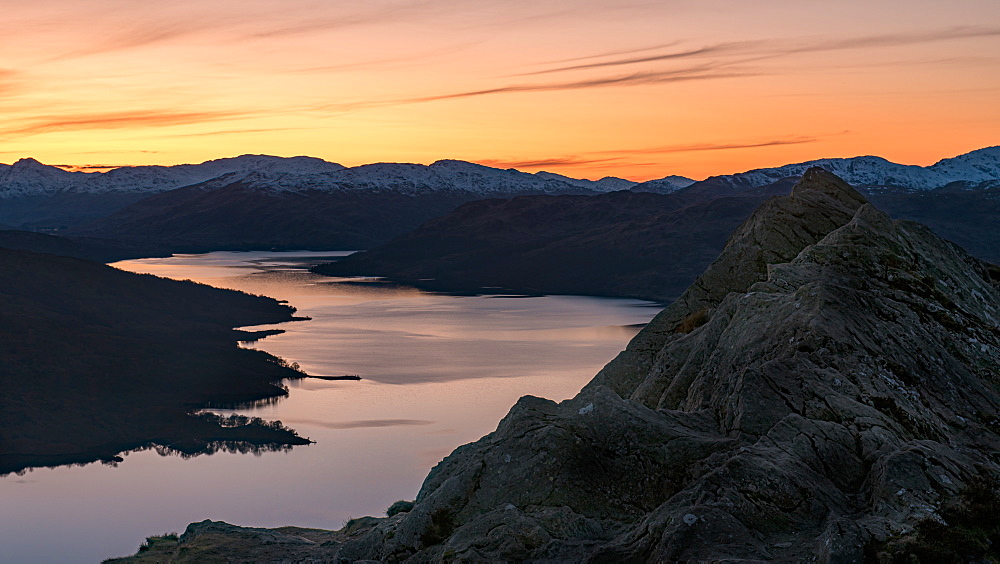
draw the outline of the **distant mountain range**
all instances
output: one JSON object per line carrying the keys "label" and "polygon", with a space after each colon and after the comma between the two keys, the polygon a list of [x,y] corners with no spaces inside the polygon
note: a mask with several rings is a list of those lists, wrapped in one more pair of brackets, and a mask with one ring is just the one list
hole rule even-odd
{"label": "distant mountain range", "polygon": [[148,196],[94,222],[74,227],[71,234],[159,245],[165,244],[182,251],[273,248],[360,249],[383,243],[471,200],[532,194],[595,194],[633,184],[617,178],[592,182],[492,168],[460,161],[439,161],[431,165],[382,163],[318,173],[295,173],[259,170],[228,173],[201,183]]}
{"label": "distant mountain range", "polygon": [[[429,165],[401,163],[379,163],[350,167],[312,157],[280,157],[265,155],[244,155],[192,164],[169,166],[125,166],[102,172],[70,172],[58,167],[43,164],[32,158],[23,158],[11,165],[0,164],[0,198],[5,200],[62,193],[87,194],[131,193],[152,194],[215,180],[215,185],[242,181],[260,190],[314,190],[372,189],[405,191],[424,190],[462,190],[485,195],[525,193],[560,193],[572,188],[601,193],[627,189],[655,192],[673,192],[696,184],[695,180],[675,175],[640,183],[610,176],[596,181],[573,178],[550,172],[526,173],[511,169],[500,169],[458,160],[441,160]],[[933,190],[956,182],[971,188],[1000,182],[1000,145],[945,159],[926,167],[898,164],[877,156],[819,159],[777,167],[756,169],[736,174],[711,177],[701,182],[724,183],[740,188],[765,187],[783,178],[799,177],[808,168],[818,166],[836,174],[853,185],[894,187],[915,190]]]}
{"label": "distant mountain range", "polygon": [[86,193],[91,194],[137,192],[151,194],[201,182],[227,174],[256,172],[275,175],[294,174],[312,174],[343,170],[345,166],[310,157],[296,157],[286,158],[263,155],[245,155],[237,157],[213,160],[198,164],[185,164],[173,166],[140,166],[115,168],[107,172],[69,172],[58,167],[42,164],[31,158],[24,158],[11,165],[0,164],[0,198],[7,199],[20,197],[49,195],[60,192]]}
{"label": "distant mountain range", "polygon": [[572,178],[549,172],[530,174],[511,169],[500,169],[458,160],[441,160],[429,165],[402,163],[375,163],[350,168],[317,158],[302,156],[288,158],[265,155],[244,155],[237,157],[212,160],[197,164],[122,167],[103,172],[70,172],[55,166],[45,165],[32,158],[23,158],[12,165],[0,164],[0,199],[50,195],[61,192],[94,194],[113,193],[156,193],[217,179],[217,183],[230,183],[235,180],[244,180],[259,189],[278,190],[329,189],[372,189],[410,191],[416,188],[435,191],[459,189],[484,194],[536,192],[551,193],[566,191],[568,186],[595,192],[605,192],[630,188],[638,183],[618,178],[608,177],[595,181]]}
{"label": "distant mountain range", "polygon": [[[508,201],[473,201],[388,243],[314,269],[318,273],[334,276],[379,276],[433,290],[460,292],[494,292],[500,290],[533,293],[563,293],[636,297],[667,302],[676,299],[715,258],[725,245],[727,235],[768,197],[788,195],[798,177],[788,175],[812,162],[727,176],[713,177],[676,190],[660,180],[638,185],[629,191],[585,197],[521,197]],[[872,157],[819,161],[829,167],[852,170],[859,190],[893,217],[922,222],[983,260],[1000,263],[1000,163],[1000,146],[941,161],[931,167],[908,167]]]}
{"label": "distant mountain range", "polygon": [[342,249],[364,248],[390,239],[467,201],[491,197],[508,197],[527,194],[593,194],[629,188],[636,183],[610,177],[595,181],[574,179],[551,173],[530,174],[511,169],[504,170],[461,161],[443,160],[431,164],[379,163],[350,168],[311,157],[284,158],[262,155],[247,155],[193,165],[124,167],[101,173],[70,172],[25,158],[12,165],[0,165],[0,225],[13,228],[92,236],[188,251],[229,248],[311,248]]}
{"label": "distant mountain range", "polygon": [[10,165],[0,165],[0,225],[32,229],[59,229],[76,226],[102,217],[150,196],[189,186],[200,185],[202,192],[239,184],[249,191],[274,192],[319,192],[374,191],[416,195],[438,192],[461,193],[469,198],[536,193],[597,193],[630,188],[637,183],[617,178],[606,178],[596,181],[574,179],[551,173],[529,174],[511,169],[503,170],[461,161],[445,160],[428,165],[397,163],[378,163],[349,168],[339,164],[304,156],[287,158],[264,155],[244,155],[196,164],[123,167],[104,172],[71,172],[27,158]]}
{"label": "distant mountain range", "polygon": [[[952,158],[944,159],[928,167],[898,164],[876,156],[821,159],[770,168],[757,169],[737,174],[711,177],[700,183],[740,190],[764,187],[783,179],[798,178],[810,167],[820,167],[835,174],[854,186],[893,188],[915,191],[933,190],[948,186],[954,189],[990,189],[1000,187],[1000,145],[977,150]],[[668,179],[655,180],[637,185],[633,190],[660,192],[669,192],[689,187],[671,183]]]}
{"label": "distant mountain range", "polygon": [[[29,159],[0,167],[0,226],[7,229],[22,229],[115,241],[116,246],[151,254],[226,249],[366,249],[381,245],[468,202],[490,198],[506,199],[529,195],[580,195],[597,196],[625,190],[683,195],[686,202],[709,201],[723,197],[759,197],[787,193],[794,180],[808,167],[820,166],[846,179],[893,214],[900,209],[935,228],[950,225],[941,235],[953,238],[984,258],[976,249],[981,233],[977,224],[994,220],[994,202],[1000,195],[1000,147],[988,147],[925,167],[897,164],[875,156],[818,160],[695,181],[675,175],[639,184],[618,178],[604,178],[596,181],[576,179],[549,172],[531,174],[511,169],[500,169],[457,160],[441,160],[432,164],[378,163],[349,168],[316,158],[247,155],[191,165],[122,167],[101,173],[70,172]],[[743,217],[731,217],[717,227],[724,233]],[[967,217],[972,219],[972,227],[960,225]],[[581,225],[572,232],[582,233],[588,225]]]}

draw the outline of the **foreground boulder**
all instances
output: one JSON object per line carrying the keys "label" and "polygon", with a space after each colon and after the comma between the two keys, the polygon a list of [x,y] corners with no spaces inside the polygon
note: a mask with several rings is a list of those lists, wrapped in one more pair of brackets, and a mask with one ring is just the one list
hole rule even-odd
{"label": "foreground boulder", "polygon": [[[349,538],[327,544],[321,558],[333,561],[378,560],[734,561],[743,560],[858,562],[866,557],[889,559],[905,539],[921,535],[934,522],[947,533],[946,517],[956,522],[956,500],[975,487],[991,496],[1000,466],[1000,269],[973,258],[919,224],[892,220],[837,177],[820,169],[810,169],[787,197],[769,199],[733,234],[724,252],[679,300],[663,311],[575,398],[559,403],[532,397],[521,398],[492,434],[457,449],[430,472],[411,511],[368,523]],[[948,556],[968,560],[985,556],[961,551],[993,550],[988,539]],[[195,547],[197,533],[180,539]]]}

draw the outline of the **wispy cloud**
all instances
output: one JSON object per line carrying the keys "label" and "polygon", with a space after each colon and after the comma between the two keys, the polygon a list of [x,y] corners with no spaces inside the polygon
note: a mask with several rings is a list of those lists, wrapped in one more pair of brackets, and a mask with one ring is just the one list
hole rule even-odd
{"label": "wispy cloud", "polygon": [[478,160],[473,162],[487,166],[498,168],[513,168],[517,169],[526,168],[553,167],[576,166],[590,164],[606,163],[621,160],[617,157],[605,158],[582,158],[575,156],[560,157],[546,158],[534,160],[510,160],[490,159]]}
{"label": "wispy cloud", "polygon": [[[325,105],[321,110],[348,111],[368,108],[524,92],[562,91],[617,86],[627,86],[750,77],[768,74],[767,70],[747,65],[753,62],[801,53],[897,46],[957,39],[1000,36],[1000,27],[982,27],[962,26],[921,32],[876,35],[834,40],[799,41],[777,40],[760,40],[719,43],[693,49],[564,66],[521,74],[516,76],[535,76],[570,71],[604,69],[647,63],[673,62],[701,58],[710,59],[703,63],[682,68],[644,70],[636,72],[568,81],[516,84],[393,100],[371,101]],[[722,146],[684,149],[685,151],[742,148]],[[659,46],[626,50],[630,54],[663,47]]]}
{"label": "wispy cloud", "polygon": [[241,36],[245,39],[265,39],[304,34],[324,32],[363,25],[382,24],[394,21],[404,21],[409,17],[420,12],[423,2],[415,4],[398,6],[392,8],[387,7],[356,13],[344,13],[332,15],[315,15],[310,18],[304,18],[298,17],[288,21],[276,23],[268,23],[256,30],[248,32]]}
{"label": "wispy cloud", "polygon": [[633,154],[659,154],[727,150],[757,148],[786,145],[794,145],[817,142],[820,137],[806,137],[800,136],[781,139],[775,139],[762,141],[689,144],[644,148],[603,151],[597,154],[616,154],[620,155]]}
{"label": "wispy cloud", "polygon": [[699,48],[647,56],[626,58],[590,63],[565,66],[522,74],[521,76],[528,76],[578,70],[612,67],[654,62],[677,60],[703,57],[711,55],[720,55],[728,52],[737,53],[744,53],[766,43],[762,41],[748,41],[746,42],[730,42],[707,46]]}
{"label": "wispy cloud", "polygon": [[639,166],[662,166],[662,162],[644,163],[633,162],[630,157],[641,155],[648,155],[708,151],[736,150],[818,142],[823,135],[816,136],[791,136],[783,138],[757,141],[735,142],[721,142],[607,150],[587,153],[582,156],[574,155],[533,159],[486,159],[474,161],[479,164],[501,168],[530,169],[568,167],[600,168],[585,165],[617,165],[625,162],[630,169]]}
{"label": "wispy cloud", "polygon": [[227,135],[235,134],[262,133],[281,131],[293,131],[313,129],[316,128],[296,127],[282,127],[278,128],[264,128],[242,129],[225,129],[203,132],[174,134],[170,137],[201,137]]}
{"label": "wispy cloud", "polygon": [[8,97],[18,90],[18,78],[21,73],[15,70],[0,68],[0,96]]}
{"label": "wispy cloud", "polygon": [[54,61],[134,49],[161,44],[185,42],[200,34],[208,43],[223,43],[236,41],[280,39],[288,36],[327,32],[361,25],[382,24],[396,20],[405,21],[408,16],[418,12],[425,1],[389,7],[384,6],[373,8],[363,3],[318,3],[312,6],[298,6],[293,11],[284,6],[247,6],[237,14],[208,3],[193,2],[185,6],[164,6],[151,10],[146,5],[125,6],[113,8],[105,4],[100,11],[105,28],[90,41],[79,47],[57,55],[47,60]]}
{"label": "wispy cloud", "polygon": [[72,172],[100,172],[125,167],[134,166],[132,165],[119,164],[115,165],[107,165],[89,164],[81,165],[59,164],[52,164],[48,165]]}
{"label": "wispy cloud", "polygon": [[673,40],[672,42],[648,46],[633,48],[616,50],[599,53],[549,61],[542,64],[557,64],[589,60],[613,56],[632,55],[637,53],[653,51],[677,46],[682,42]]}
{"label": "wispy cloud", "polygon": [[310,108],[315,111],[349,112],[355,110],[485,96],[509,93],[563,91],[620,86],[630,86],[648,84],[661,84],[724,79],[738,77],[756,76],[761,73],[734,69],[725,71],[716,70],[710,63],[701,66],[670,70],[645,72],[599,77],[584,80],[507,85],[490,88],[408,98],[323,104]]}
{"label": "wispy cloud", "polygon": [[874,35],[827,41],[808,46],[804,46],[802,50],[819,51],[881,47],[890,47],[950,40],[1000,36],[1000,27],[966,26],[956,26],[947,28],[906,33]]}
{"label": "wispy cloud", "polygon": [[148,46],[185,40],[194,35],[225,25],[208,18],[199,20],[179,19],[165,15],[161,20],[131,22],[118,26],[101,34],[92,42],[53,56],[47,61],[57,61],[120,51],[130,50]]}
{"label": "wispy cloud", "polygon": [[477,45],[483,41],[468,41],[435,49],[418,52],[410,52],[405,55],[375,59],[360,60],[329,65],[299,68],[291,71],[299,73],[324,72],[359,69],[370,70],[395,66],[417,62],[433,60],[448,55],[465,52]]}
{"label": "wispy cloud", "polygon": [[31,135],[66,130],[109,129],[115,129],[185,125],[245,117],[246,113],[231,111],[196,112],[183,112],[164,110],[148,110],[105,113],[91,113],[38,116],[19,126],[0,130],[0,135]]}
{"label": "wispy cloud", "polygon": [[599,77],[586,80],[529,84],[510,85],[478,90],[473,90],[390,101],[384,104],[400,104],[425,102],[482,96],[507,93],[557,91],[597,88],[613,86],[631,86],[645,84],[657,84],[693,81],[714,80],[755,75],[757,73],[732,71],[718,72],[711,64],[690,68],[661,71],[640,72],[622,75]]}
{"label": "wispy cloud", "polygon": [[76,151],[68,154],[81,155],[90,155],[94,154],[103,155],[120,153],[121,154],[158,154],[162,151],[153,150],[125,149],[121,149],[117,150],[86,151]]}
{"label": "wispy cloud", "polygon": [[[952,40],[1000,36],[1000,27],[958,26],[928,31],[863,36],[832,40],[757,40],[719,43],[697,48],[643,56],[619,58],[583,64],[567,65],[522,74],[526,76],[622,66],[697,58],[716,57],[751,58],[731,61],[740,63],[805,53],[904,46]],[[636,49],[628,54],[660,48],[655,46],[646,49]],[[716,63],[722,65],[724,60]]]}

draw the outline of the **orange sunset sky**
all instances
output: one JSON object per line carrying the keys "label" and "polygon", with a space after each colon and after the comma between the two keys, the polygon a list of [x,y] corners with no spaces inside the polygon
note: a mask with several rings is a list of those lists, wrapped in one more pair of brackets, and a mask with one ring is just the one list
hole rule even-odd
{"label": "orange sunset sky", "polygon": [[925,165],[978,148],[1000,144],[1000,0],[907,1],[717,0],[704,1],[518,0],[339,1],[289,0],[176,0],[160,3],[125,0],[0,0],[4,22],[0,45],[0,163],[30,156],[48,164],[109,166],[195,162],[247,153],[315,156],[350,166],[381,161],[429,163],[444,157],[591,178],[612,175],[639,180],[678,174],[696,178],[817,158],[876,154],[897,162]]}

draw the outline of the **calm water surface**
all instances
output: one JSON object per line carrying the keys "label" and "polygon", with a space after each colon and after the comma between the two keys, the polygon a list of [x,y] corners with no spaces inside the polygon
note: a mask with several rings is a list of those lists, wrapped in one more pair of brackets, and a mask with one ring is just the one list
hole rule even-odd
{"label": "calm water surface", "polygon": [[573,396],[658,310],[658,306],[635,300],[561,296],[523,297],[440,295],[363,280],[348,281],[312,275],[302,267],[348,253],[252,253],[216,252],[116,263],[119,268],[237,289],[286,300],[312,320],[269,326],[287,331],[251,345],[299,363],[310,375],[360,374],[364,380],[339,382],[308,379],[290,383],[290,396],[274,405],[242,412],[284,422],[317,444],[259,456],[225,453],[190,458],[162,457],[150,451],[131,453],[116,468],[98,464],[37,470],[0,479],[0,562],[91,562],[132,553],[144,536],[182,530],[189,522],[212,519],[250,526],[271,527],[289,525],[337,529],[350,517],[381,514],[395,499],[413,499],[429,469],[454,448],[492,431],[518,397],[528,394],[559,400]]}

